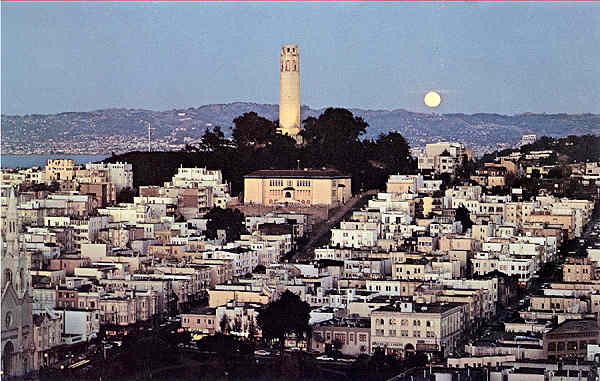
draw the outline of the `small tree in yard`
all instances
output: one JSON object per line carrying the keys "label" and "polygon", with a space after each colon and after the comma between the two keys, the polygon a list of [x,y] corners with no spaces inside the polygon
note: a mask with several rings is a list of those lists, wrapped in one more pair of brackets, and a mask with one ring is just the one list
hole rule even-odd
{"label": "small tree in yard", "polygon": [[242,329],[242,323],[240,319],[236,317],[234,320],[232,331],[237,333],[241,333]]}
{"label": "small tree in yard", "polygon": [[222,334],[228,334],[230,330],[229,317],[228,319],[227,315],[223,315],[223,316],[220,321],[219,324],[221,331]]}
{"label": "small tree in yard", "polygon": [[252,319],[249,323],[248,328],[248,339],[253,343],[255,342],[257,333],[256,325]]}
{"label": "small tree in yard", "polygon": [[289,291],[285,291],[279,299],[271,302],[262,310],[258,314],[257,321],[266,340],[271,340],[276,339],[279,341],[281,353],[283,355],[285,339],[288,334],[295,334],[297,338],[303,338],[310,328],[308,324],[310,309],[308,303],[301,301],[299,296]]}

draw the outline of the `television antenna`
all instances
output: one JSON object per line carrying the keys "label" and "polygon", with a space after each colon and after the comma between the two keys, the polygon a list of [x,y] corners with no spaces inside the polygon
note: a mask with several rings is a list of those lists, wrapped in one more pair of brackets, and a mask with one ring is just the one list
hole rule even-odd
{"label": "television antenna", "polygon": [[151,128],[151,123],[148,121],[146,121],[147,125],[148,133],[148,152],[151,152],[151,130],[155,130],[157,128]]}

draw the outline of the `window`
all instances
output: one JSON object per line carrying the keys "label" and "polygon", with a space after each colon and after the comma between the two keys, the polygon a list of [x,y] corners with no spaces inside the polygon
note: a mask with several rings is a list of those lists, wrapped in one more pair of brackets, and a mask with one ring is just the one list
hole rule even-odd
{"label": "window", "polygon": [[367,335],[365,334],[359,334],[359,342],[363,343],[367,341]]}
{"label": "window", "polygon": [[413,331],[413,337],[420,337],[420,331]]}
{"label": "window", "polygon": [[8,311],[5,317],[5,322],[6,328],[10,328],[12,324],[13,320],[13,317],[12,312]]}

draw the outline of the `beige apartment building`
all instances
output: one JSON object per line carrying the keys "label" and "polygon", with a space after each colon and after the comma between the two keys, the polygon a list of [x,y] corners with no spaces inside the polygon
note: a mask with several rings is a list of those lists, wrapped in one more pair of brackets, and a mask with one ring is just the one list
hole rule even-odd
{"label": "beige apartment building", "polygon": [[265,288],[259,289],[254,289],[243,284],[235,284],[229,285],[219,285],[221,289],[208,290],[209,300],[209,307],[218,307],[226,304],[230,301],[248,303],[267,304],[271,301],[273,296],[271,292]]}
{"label": "beige apartment building", "polygon": [[433,272],[431,262],[425,259],[412,259],[408,258],[405,262],[397,263],[392,263],[392,279],[411,280],[424,280],[429,278]]}
{"label": "beige apartment building", "polygon": [[548,358],[552,360],[571,358],[585,358],[587,354],[587,344],[597,344],[600,336],[600,330],[598,326],[598,322],[594,319],[579,319],[577,320],[566,320],[550,331],[545,333],[543,338],[544,346],[544,351]]}
{"label": "beige apartment building", "polygon": [[244,176],[244,204],[271,205],[285,203],[291,203],[306,206],[319,205],[333,207],[343,204],[352,198],[351,177],[335,169],[330,168],[316,169],[305,168],[296,170],[259,170]]}
{"label": "beige apartment building", "polygon": [[535,210],[528,216],[524,218],[524,222],[530,224],[538,224],[547,225],[560,226],[568,240],[574,238],[575,222],[575,217],[573,213],[567,214],[554,214],[553,212],[545,210]]}
{"label": "beige apartment building", "polygon": [[439,250],[442,252],[456,251],[457,250],[463,251],[470,252],[474,250],[478,247],[476,240],[472,238],[467,236],[449,235],[445,235],[440,238],[439,243]]}
{"label": "beige apartment building", "polygon": [[45,169],[47,182],[69,180],[73,180],[76,176],[76,171],[82,167],[76,165],[74,160],[70,159],[48,159]]}
{"label": "beige apartment building", "polygon": [[125,297],[111,296],[106,296],[99,300],[101,313],[100,315],[101,319],[101,324],[110,324],[122,326],[125,326],[136,323],[136,304],[135,299]]}
{"label": "beige apartment building", "polygon": [[378,347],[384,349],[385,353],[403,356],[408,353],[417,351],[432,352],[441,352],[444,357],[455,350],[457,342],[465,327],[465,322],[467,315],[467,305],[462,303],[439,303],[421,304],[409,302],[399,302],[394,305],[383,306],[371,312],[371,353]]}
{"label": "beige apartment building", "polygon": [[215,334],[215,328],[218,323],[216,320],[216,308],[210,307],[204,307],[182,315],[181,325],[184,329],[191,332],[203,335],[211,335]]}
{"label": "beige apartment building", "polygon": [[578,298],[571,296],[533,296],[530,301],[531,305],[531,310],[538,311],[548,311],[570,313],[568,312],[577,313],[585,313],[589,312],[589,305],[587,300],[583,298]]}
{"label": "beige apartment building", "polygon": [[587,282],[595,278],[596,267],[594,262],[587,258],[580,258],[568,257],[563,265],[563,282]]}
{"label": "beige apartment building", "polygon": [[332,319],[315,324],[312,328],[312,334],[310,346],[311,351],[322,353],[327,351],[327,348],[334,348],[334,342],[341,345],[340,351],[345,355],[356,356],[363,354],[369,354],[370,346],[370,319]]}
{"label": "beige apartment building", "polygon": [[386,186],[386,193],[417,193],[419,189],[423,187],[423,179],[422,175],[391,175],[388,179]]}

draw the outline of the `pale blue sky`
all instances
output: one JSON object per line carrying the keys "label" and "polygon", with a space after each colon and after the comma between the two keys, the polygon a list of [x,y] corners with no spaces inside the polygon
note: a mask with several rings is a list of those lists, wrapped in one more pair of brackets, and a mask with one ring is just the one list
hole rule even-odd
{"label": "pale blue sky", "polygon": [[444,101],[436,112],[489,112],[506,113],[537,112],[600,113],[600,4],[588,3],[392,3],[99,3],[6,3],[2,2],[2,53],[2,114],[14,114],[83,111],[111,107],[143,108],[161,110],[240,101],[277,104],[279,88],[279,47],[284,43],[298,43],[301,57],[301,103],[314,107],[334,106],[424,111],[423,96],[428,89],[441,90]]}

